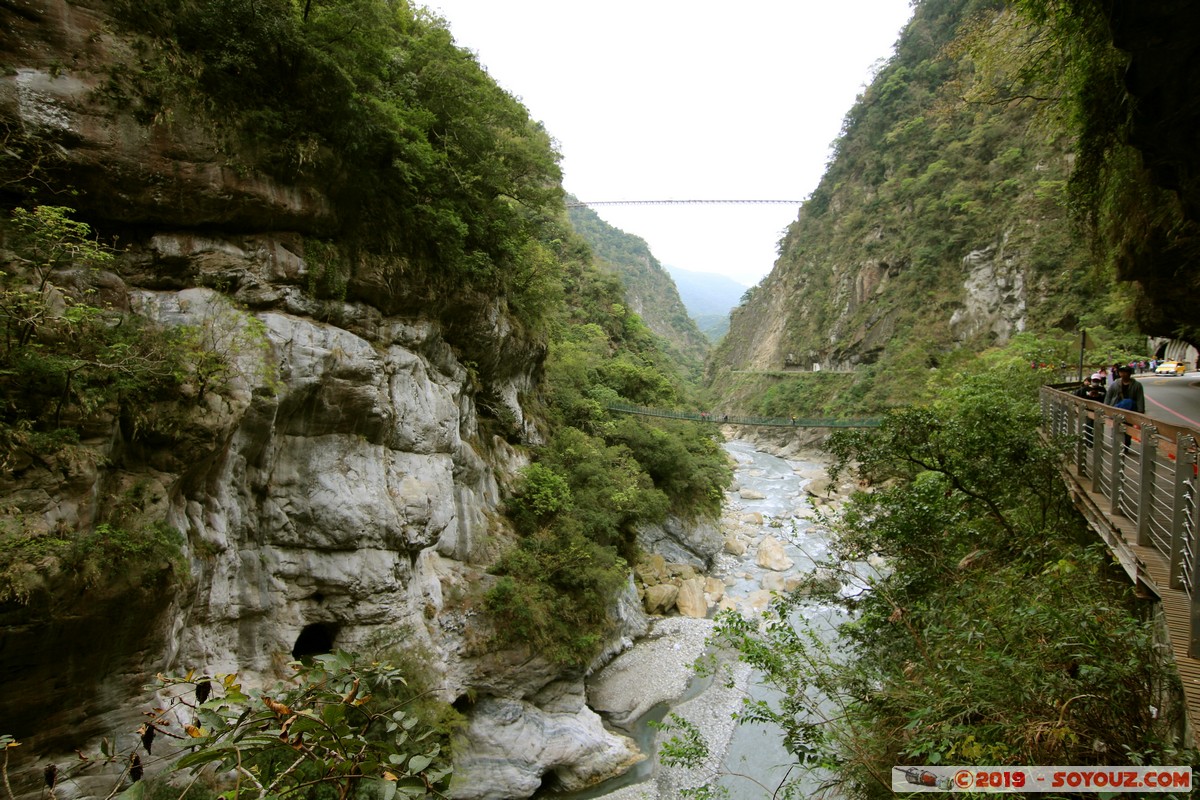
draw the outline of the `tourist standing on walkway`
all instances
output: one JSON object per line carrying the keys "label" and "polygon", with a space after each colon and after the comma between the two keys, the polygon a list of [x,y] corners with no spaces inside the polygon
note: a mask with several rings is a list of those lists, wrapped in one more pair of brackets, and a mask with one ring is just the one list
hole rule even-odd
{"label": "tourist standing on walkway", "polygon": [[1117,368],[1118,380],[1108,386],[1104,401],[1106,405],[1132,410],[1138,413],[1145,413],[1145,398],[1143,385],[1133,378],[1133,368],[1128,365],[1122,365]]}

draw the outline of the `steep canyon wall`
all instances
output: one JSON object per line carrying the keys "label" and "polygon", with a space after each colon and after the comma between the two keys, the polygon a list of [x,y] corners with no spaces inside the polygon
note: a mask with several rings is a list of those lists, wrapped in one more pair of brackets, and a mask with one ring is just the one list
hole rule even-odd
{"label": "steep canyon wall", "polygon": [[[13,758],[14,784],[23,797],[40,793],[40,767],[104,735],[129,746],[149,697],[142,689],[159,671],[237,672],[251,685],[283,678],[292,657],[335,648],[354,649],[381,635],[416,654],[446,702],[462,699],[470,736],[503,720],[529,727],[528,755],[514,755],[511,736],[488,747],[479,767],[463,761],[459,797],[516,797],[536,790],[546,770],[559,770],[562,785],[583,784],[631,759],[628,740],[607,732],[584,702],[580,670],[565,670],[527,652],[494,651],[478,602],[507,529],[499,518],[503,484],[528,460],[521,444],[539,441],[539,423],[521,405],[537,384],[546,346],[509,316],[502,300],[461,291],[452,297],[431,297],[401,260],[361,259],[348,274],[344,299],[316,299],[306,241],[336,229],[338,215],[319,185],[285,184],[242,166],[201,118],[146,119],[108,103],[103,90],[112,69],[133,53],[99,2],[17,2],[0,4],[0,51],[8,68],[0,79],[0,117],[9,143],[21,142],[22,158],[5,160],[5,190],[35,181],[47,198],[74,207],[102,238],[117,237],[120,254],[112,269],[74,277],[109,306],[164,324],[201,331],[231,368],[219,388],[191,387],[190,402],[142,411],[172,420],[151,437],[133,437],[129,419],[111,417],[86,432],[80,460],[34,459],[12,466],[0,482],[6,521],[35,531],[87,530],[122,506],[126,521],[163,522],[184,535],[183,563],[152,565],[144,573],[90,577],[57,573],[34,582],[25,601],[0,603],[0,727],[25,743]],[[613,645],[646,629],[634,597]],[[73,777],[80,794],[107,793],[113,782],[81,772]]]}

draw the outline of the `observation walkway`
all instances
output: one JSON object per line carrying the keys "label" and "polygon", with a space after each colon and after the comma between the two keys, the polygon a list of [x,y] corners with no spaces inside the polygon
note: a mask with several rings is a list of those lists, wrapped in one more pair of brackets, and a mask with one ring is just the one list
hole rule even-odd
{"label": "observation walkway", "polygon": [[1106,544],[1140,592],[1159,599],[1183,689],[1192,739],[1200,747],[1200,431],[1171,425],[1128,410],[1120,410],[1047,386],[1040,391],[1044,432],[1067,442],[1069,448],[1062,472],[1073,501]]}
{"label": "observation walkway", "polygon": [[604,407],[613,412],[708,423],[770,427],[842,428],[855,427],[878,427],[881,421],[876,418],[810,418],[788,417],[758,417],[740,416],[707,412],[692,412],[650,408],[623,404],[609,404]]}

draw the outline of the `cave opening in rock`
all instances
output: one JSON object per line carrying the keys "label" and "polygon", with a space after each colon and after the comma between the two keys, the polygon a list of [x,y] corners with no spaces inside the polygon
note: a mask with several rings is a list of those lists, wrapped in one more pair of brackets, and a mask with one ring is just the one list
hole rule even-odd
{"label": "cave opening in rock", "polygon": [[534,798],[557,795],[562,789],[561,783],[556,773],[551,770],[543,775],[540,785],[533,795]]}
{"label": "cave opening in rock", "polygon": [[338,625],[331,623],[312,623],[304,627],[298,636],[292,650],[293,659],[306,660],[314,656],[332,652],[339,629]]}

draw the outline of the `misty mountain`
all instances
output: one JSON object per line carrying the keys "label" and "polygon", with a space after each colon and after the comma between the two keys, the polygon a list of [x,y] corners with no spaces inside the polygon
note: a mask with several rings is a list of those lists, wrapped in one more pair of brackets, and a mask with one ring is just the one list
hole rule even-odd
{"label": "misty mountain", "polygon": [[728,329],[730,311],[739,304],[748,287],[721,274],[691,271],[667,265],[665,268],[672,278],[689,315],[709,340],[714,342],[720,339]]}
{"label": "misty mountain", "polygon": [[574,230],[590,245],[599,268],[613,272],[621,278],[629,306],[662,341],[668,352],[675,357],[685,373],[695,376],[700,374],[712,337],[701,330],[678,294],[670,275],[654,256],[644,239],[611,226],[592,209],[585,207],[573,207],[567,210]]}

